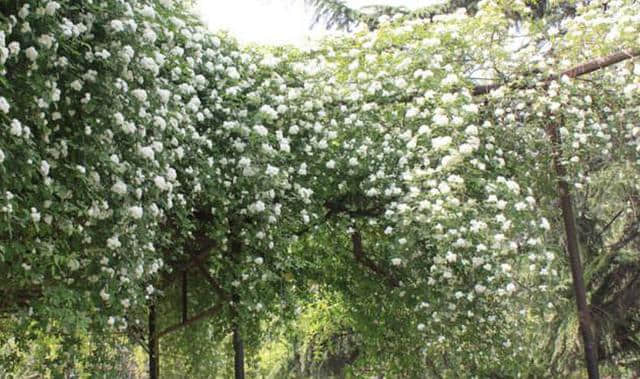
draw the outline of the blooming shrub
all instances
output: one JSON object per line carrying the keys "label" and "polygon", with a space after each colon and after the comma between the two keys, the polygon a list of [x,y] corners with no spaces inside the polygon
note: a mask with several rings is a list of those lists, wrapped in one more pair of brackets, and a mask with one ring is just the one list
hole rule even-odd
{"label": "blooming shrub", "polygon": [[[524,362],[532,336],[522,328],[544,325],[546,313],[553,312],[555,292],[566,287],[566,277],[558,271],[563,253],[558,232],[548,127],[559,127],[569,179],[579,198],[589,182],[590,161],[599,156],[609,162],[628,163],[637,171],[638,131],[638,65],[623,64],[594,73],[594,83],[553,74],[588,59],[637,46],[637,4],[621,1],[598,14],[599,4],[580,5],[577,16],[560,24],[560,31],[529,21],[520,27],[538,36],[514,52],[513,26],[497,2],[483,2],[474,18],[460,12],[431,20],[382,22],[379,29],[326,41],[308,50],[239,48],[229,36],[211,34],[180,5],[166,0],[55,1],[31,0],[0,6],[0,269],[6,279],[0,309],[12,313],[25,329],[32,318],[67,335],[78,329],[109,335],[118,330],[139,338],[148,304],[175,295],[163,282],[200,253],[207,253],[204,270],[217,287],[198,293],[197,305],[224,304],[217,326],[228,328],[229,320],[241,320],[248,332],[257,333],[261,320],[293,309],[295,298],[312,277],[344,293],[370,344],[399,352],[411,344],[412,352],[394,359],[401,372],[414,360],[455,351],[459,361],[486,373],[508,362]],[[496,80],[505,73],[513,81],[480,97],[474,71]]]}

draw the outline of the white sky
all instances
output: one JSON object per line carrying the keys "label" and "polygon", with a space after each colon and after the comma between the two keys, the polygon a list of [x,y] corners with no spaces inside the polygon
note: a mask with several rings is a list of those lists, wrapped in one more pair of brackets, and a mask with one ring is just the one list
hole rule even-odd
{"label": "white sky", "polygon": [[[308,37],[318,36],[326,32],[320,27],[316,27],[313,31],[309,30],[313,15],[313,9],[305,4],[305,0],[196,0],[196,12],[212,30],[222,29],[227,30],[241,42],[252,42],[264,44],[277,44],[292,43],[298,45],[304,44]],[[358,8],[363,6],[375,4],[394,5],[403,5],[411,8],[428,5],[432,0],[349,0],[345,2],[350,6]]]}

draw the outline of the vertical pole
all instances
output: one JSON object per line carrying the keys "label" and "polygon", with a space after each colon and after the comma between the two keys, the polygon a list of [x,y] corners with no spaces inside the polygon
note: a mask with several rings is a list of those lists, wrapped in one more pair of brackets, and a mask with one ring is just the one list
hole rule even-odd
{"label": "vertical pole", "polygon": [[187,322],[188,316],[187,290],[187,272],[185,269],[182,273],[182,323],[184,324]]}
{"label": "vertical pole", "polygon": [[150,379],[158,379],[159,375],[159,346],[157,333],[156,326],[157,328],[156,319],[156,312],[155,305],[150,305],[149,310],[149,335],[148,339],[149,359],[149,375]]}
{"label": "vertical pole", "polygon": [[[240,329],[239,325],[240,319],[238,312],[240,297],[238,293],[233,293],[232,296],[232,342],[234,353],[234,365],[235,379],[245,379],[244,354],[244,348]],[[240,261],[240,255],[242,252],[242,243],[238,236],[238,225],[234,219],[229,219],[229,239],[231,258],[233,265],[233,270],[234,276],[236,275],[238,266]]]}
{"label": "vertical pole", "polygon": [[580,329],[584,344],[584,350],[587,369],[589,379],[599,379],[599,373],[597,351],[592,325],[592,320],[589,306],[587,300],[577,236],[577,231],[575,217],[573,210],[573,202],[570,191],[569,185],[565,178],[567,173],[561,161],[562,156],[561,139],[557,125],[553,124],[548,127],[547,132],[549,134],[552,144],[552,157],[557,177],[558,193],[564,224],[569,260],[573,282],[573,286],[578,312]]}
{"label": "vertical pole", "polygon": [[238,325],[234,321],[233,332],[233,339],[234,361],[234,365],[235,379],[245,379],[244,356],[244,348],[242,339]]}

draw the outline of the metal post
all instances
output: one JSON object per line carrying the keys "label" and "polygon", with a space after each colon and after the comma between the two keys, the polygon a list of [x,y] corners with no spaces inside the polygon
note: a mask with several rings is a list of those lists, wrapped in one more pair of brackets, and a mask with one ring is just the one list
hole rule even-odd
{"label": "metal post", "polygon": [[188,290],[187,283],[187,272],[185,269],[182,274],[182,322],[184,325],[187,321],[188,317],[187,288]]}
{"label": "metal post", "polygon": [[149,336],[148,340],[149,358],[149,373],[150,379],[159,379],[159,346],[157,333],[156,329],[157,325],[155,305],[150,305],[149,310]]}
{"label": "metal post", "polygon": [[561,161],[562,157],[561,138],[556,124],[549,126],[547,130],[552,143],[552,151],[553,161],[557,177],[558,193],[564,224],[569,260],[573,282],[573,287],[578,311],[580,330],[583,338],[585,357],[589,379],[598,379],[599,375],[597,351],[592,325],[593,325],[590,310],[586,297],[586,290],[583,277],[583,272],[579,249],[575,216],[573,210],[573,202],[568,183],[566,179],[567,172]]}
{"label": "metal post", "polygon": [[242,338],[240,333],[239,328],[236,323],[233,328],[233,339],[234,361],[234,365],[235,379],[245,379],[244,358],[244,348]]}

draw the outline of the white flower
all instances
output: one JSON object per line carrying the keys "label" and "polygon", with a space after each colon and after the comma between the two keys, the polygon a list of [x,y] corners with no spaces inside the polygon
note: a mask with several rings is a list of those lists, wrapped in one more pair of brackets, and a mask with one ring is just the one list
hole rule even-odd
{"label": "white flower", "polygon": [[152,58],[148,57],[143,57],[140,61],[140,63],[143,69],[145,69],[154,73],[154,75],[157,75],[159,70],[158,66],[154,60]]}
{"label": "white flower", "polygon": [[3,163],[5,159],[5,155],[2,149],[0,149],[0,163]]}
{"label": "white flower", "polygon": [[300,166],[298,170],[298,174],[301,175],[307,175],[307,165],[304,161]]}
{"label": "white flower", "polygon": [[444,86],[456,84],[459,80],[458,76],[454,73],[450,73],[442,80],[441,84]]}
{"label": "white flower", "polygon": [[171,96],[171,92],[169,90],[163,89],[158,89],[157,92],[159,96],[162,103],[166,104],[169,100]]}
{"label": "white flower", "polygon": [[125,121],[124,117],[121,112],[116,112],[113,116],[115,121],[117,125],[122,125]]}
{"label": "white flower", "polygon": [[437,137],[432,139],[431,141],[433,149],[437,151],[446,149],[451,143],[453,139],[449,136],[444,136],[442,137]]}
{"label": "white flower", "polygon": [[402,263],[402,259],[400,258],[395,258],[391,259],[391,261],[392,265],[396,266],[400,266]]}
{"label": "white flower", "polygon": [[126,134],[131,134],[135,132],[136,131],[136,127],[134,123],[132,122],[124,122],[121,126],[122,131]]}
{"label": "white flower", "polygon": [[35,223],[39,222],[41,219],[41,215],[36,208],[31,208],[31,211],[30,215],[32,219]]}
{"label": "white flower", "polygon": [[253,127],[253,130],[260,136],[265,136],[268,134],[268,130],[262,125],[258,124]]}
{"label": "white flower", "polygon": [[77,91],[79,91],[82,89],[83,83],[81,80],[77,79],[78,80],[75,80],[70,84],[71,88]]}
{"label": "white flower", "polygon": [[30,47],[25,50],[25,54],[30,61],[34,62],[36,61],[38,57],[38,53],[36,49],[32,46],[33,47]]}
{"label": "white flower", "polygon": [[275,119],[277,116],[277,112],[274,108],[267,104],[261,106],[260,111],[262,113],[268,117],[272,119]]}
{"label": "white flower", "polygon": [[30,14],[29,7],[30,9],[30,4],[24,4],[21,8],[19,12],[18,11],[18,16],[23,19],[25,19]]}
{"label": "white flower", "polygon": [[1,111],[6,114],[9,113],[10,107],[9,103],[8,102],[5,97],[0,96],[0,111]]}
{"label": "white flower", "polygon": [[80,268],[80,264],[78,260],[71,258],[67,263],[67,265],[71,271],[76,271]]}
{"label": "white flower", "polygon": [[100,292],[100,297],[101,297],[104,302],[105,300],[105,302],[109,300],[110,296],[105,290],[104,287]]}
{"label": "white flower", "polygon": [[145,90],[141,89],[136,89],[132,91],[131,90],[132,95],[138,100],[141,102],[145,102],[147,99],[147,94]]}
{"label": "white flower", "polygon": [[478,113],[479,109],[479,107],[475,104],[464,104],[462,108],[465,112],[470,113]]}
{"label": "white flower", "polygon": [[480,284],[476,284],[474,287],[474,290],[479,294],[481,294],[485,292],[486,291],[486,287]]}
{"label": "white flower", "polygon": [[127,185],[123,182],[119,180],[120,181],[115,182],[111,188],[111,192],[112,191],[119,195],[123,195],[126,194],[127,190]]}
{"label": "white flower", "polygon": [[457,259],[457,255],[451,252],[452,251],[447,251],[445,258],[448,262],[452,263],[456,262]]}
{"label": "white flower", "polygon": [[471,136],[477,136],[478,132],[478,128],[474,125],[470,125],[465,129],[465,133]]}
{"label": "white flower", "polygon": [[163,118],[159,116],[156,116],[155,115],[153,124],[161,130],[165,130],[166,126],[166,122]]}
{"label": "white flower", "polygon": [[468,155],[472,153],[474,149],[474,148],[472,145],[464,143],[459,146],[459,151],[461,155]]}
{"label": "white flower", "polygon": [[417,327],[418,331],[422,331],[425,330],[426,327],[425,324],[420,323],[420,324],[417,325]]}
{"label": "white flower", "polygon": [[154,153],[155,155],[153,148],[149,146],[144,146],[146,147],[140,147],[139,152],[145,159],[152,160],[154,159]]}
{"label": "white flower", "polygon": [[14,119],[13,119],[11,123],[10,134],[18,137],[22,135],[23,130],[21,124],[18,120]]}
{"label": "white flower", "polygon": [[276,167],[269,165],[267,165],[266,172],[266,174],[270,176],[274,176],[278,174],[279,173],[279,169]]}
{"label": "white flower", "polygon": [[226,73],[229,78],[236,80],[240,79],[240,75],[238,71],[235,67],[231,66],[226,69]]}
{"label": "white flower", "polygon": [[445,126],[449,124],[449,119],[446,115],[442,114],[435,114],[433,117],[433,122],[438,126]]}
{"label": "white flower", "polygon": [[122,32],[124,29],[124,24],[119,20],[112,20],[110,24],[111,28],[116,32]]}
{"label": "white flower", "polygon": [[264,261],[265,260],[261,257],[257,257],[254,259],[254,263],[258,265],[262,265]]}
{"label": "white flower", "polygon": [[271,54],[267,54],[260,63],[262,65],[272,68],[276,66],[280,63],[280,60]]}
{"label": "white flower", "polygon": [[38,39],[38,43],[48,49],[52,47],[54,40],[52,36],[48,34],[42,34]]}
{"label": "white flower", "polygon": [[54,1],[49,1],[46,6],[45,11],[47,15],[51,16],[55,15],[56,11],[60,8],[60,4],[58,2]]}
{"label": "white flower", "polygon": [[249,210],[254,213],[258,213],[263,212],[266,208],[265,203],[260,200],[257,201],[249,206]]}
{"label": "white flower", "polygon": [[506,287],[507,292],[510,294],[513,294],[511,293],[515,292],[516,288],[514,284],[513,283],[509,283]]}
{"label": "white flower", "polygon": [[545,230],[549,230],[550,228],[550,224],[548,220],[547,219],[543,217],[540,222],[540,227]]}
{"label": "white flower", "polygon": [[445,182],[441,182],[438,186],[438,190],[439,190],[441,194],[446,194],[450,192],[451,191],[451,187]]}
{"label": "white flower", "polygon": [[454,154],[445,156],[441,159],[441,162],[442,168],[445,168],[454,166],[460,162],[462,161],[463,157],[461,154],[455,153]]}
{"label": "white flower", "polygon": [[114,250],[119,248],[122,246],[117,235],[115,235],[107,239],[107,247],[112,250]]}
{"label": "white flower", "polygon": [[130,206],[128,210],[130,216],[135,219],[141,219],[143,215],[143,208],[139,206]]}
{"label": "white flower", "polygon": [[140,13],[143,17],[150,18],[154,18],[155,16],[155,12],[152,7],[148,6],[144,6],[141,10]]}
{"label": "white flower", "polygon": [[329,169],[334,169],[336,165],[336,162],[333,160],[331,160],[326,163],[326,167]]}
{"label": "white flower", "polygon": [[171,167],[168,167],[166,171],[166,176],[167,178],[170,182],[174,182],[177,178],[177,174],[176,170]]}
{"label": "white flower", "polygon": [[456,101],[457,97],[457,94],[453,93],[445,93],[441,98],[442,103],[446,104],[450,104]]}
{"label": "white flower", "polygon": [[407,118],[411,118],[415,117],[420,113],[419,109],[418,109],[414,107],[410,107],[406,112],[405,117]]}
{"label": "white flower", "polygon": [[50,170],[50,166],[47,161],[43,160],[40,165],[40,172],[44,177],[48,176]]}
{"label": "white flower", "polygon": [[167,182],[163,176],[162,176],[159,175],[154,177],[154,183],[156,186],[158,188],[163,191],[167,190],[170,188],[170,184],[168,183]]}

